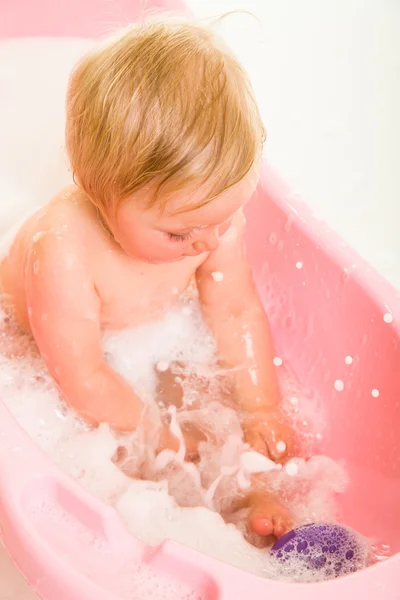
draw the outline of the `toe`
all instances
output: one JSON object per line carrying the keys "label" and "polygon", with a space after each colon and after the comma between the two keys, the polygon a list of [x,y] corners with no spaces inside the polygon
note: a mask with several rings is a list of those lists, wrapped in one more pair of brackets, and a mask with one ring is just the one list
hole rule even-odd
{"label": "toe", "polygon": [[249,523],[250,527],[252,531],[258,535],[263,536],[268,536],[274,534],[274,526],[272,520],[265,517],[265,516],[256,513],[250,514]]}

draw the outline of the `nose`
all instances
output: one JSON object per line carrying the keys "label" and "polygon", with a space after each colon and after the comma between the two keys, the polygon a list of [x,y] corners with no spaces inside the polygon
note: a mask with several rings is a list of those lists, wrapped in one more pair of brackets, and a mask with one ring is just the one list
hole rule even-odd
{"label": "nose", "polygon": [[219,243],[219,235],[218,228],[211,228],[208,230],[203,230],[202,234],[201,239],[197,240],[193,243],[193,247],[198,253],[214,251],[218,247]]}

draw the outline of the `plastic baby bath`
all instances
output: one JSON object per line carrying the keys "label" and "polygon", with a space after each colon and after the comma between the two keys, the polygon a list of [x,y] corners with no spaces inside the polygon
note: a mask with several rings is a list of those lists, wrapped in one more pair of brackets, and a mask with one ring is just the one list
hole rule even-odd
{"label": "plastic baby bath", "polygon": [[[170,600],[242,600],[245,596],[257,600],[274,597],[297,600],[348,599],[358,596],[366,600],[399,600],[400,596],[400,472],[400,372],[400,300],[395,290],[375,273],[323,223],[317,221],[280,178],[266,165],[258,188],[247,210],[248,251],[261,297],[267,302],[273,288],[278,307],[270,318],[278,348],[302,383],[323,397],[328,427],[321,442],[321,452],[346,463],[350,484],[340,503],[344,524],[371,540],[385,540],[394,554],[386,560],[358,571],[348,566],[360,550],[348,529],[321,524],[292,532],[279,541],[272,552],[281,562],[293,550],[309,558],[311,568],[322,569],[326,563],[324,555],[338,553],[332,569],[339,578],[313,583],[290,583],[257,577],[168,540],[156,547],[145,546],[128,533],[115,510],[84,491],[37,448],[0,400],[0,530],[3,543],[28,582],[44,600],[109,600],[142,598]],[[0,25],[0,37],[40,35],[93,37],[97,32],[91,15],[102,12],[102,0],[63,2],[60,8],[40,0],[12,13],[9,21]],[[132,3],[120,2],[120,15],[128,22],[137,17],[140,9]],[[140,592],[144,580],[153,582],[152,591]],[[349,355],[358,357],[349,366],[344,359]]]}

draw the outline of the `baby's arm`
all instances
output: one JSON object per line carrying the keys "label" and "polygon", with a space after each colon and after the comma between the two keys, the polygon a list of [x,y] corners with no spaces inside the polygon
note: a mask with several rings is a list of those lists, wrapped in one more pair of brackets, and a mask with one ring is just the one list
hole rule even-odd
{"label": "baby's arm", "polygon": [[136,428],[141,417],[143,404],[128,384],[104,361],[101,344],[100,303],[86,260],[85,253],[74,247],[73,240],[63,238],[53,233],[47,233],[34,244],[26,266],[26,294],[31,328],[40,351],[45,360],[51,374],[56,381],[66,401],[86,420],[95,426],[104,421],[119,431],[130,431]]}
{"label": "baby's arm", "polygon": [[245,429],[247,440],[257,449],[277,458],[279,454],[275,450],[277,441],[284,441],[288,449],[290,442],[290,434],[283,422],[278,407],[280,399],[279,388],[273,362],[274,354],[268,320],[254,284],[250,267],[246,259],[244,244],[244,224],[243,217],[237,215],[229,230],[221,239],[218,249],[212,253],[198,270],[197,276],[200,298],[205,317],[213,332],[217,343],[221,365],[232,370],[235,400],[242,408],[245,413]]}

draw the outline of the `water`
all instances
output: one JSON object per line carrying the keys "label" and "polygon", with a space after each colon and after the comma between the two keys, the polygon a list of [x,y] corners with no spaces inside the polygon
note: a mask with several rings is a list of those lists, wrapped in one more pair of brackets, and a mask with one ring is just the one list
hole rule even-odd
{"label": "water", "polygon": [[[23,339],[26,356],[11,359],[0,355],[0,394],[13,414],[32,438],[65,471],[90,492],[115,506],[130,532],[148,545],[156,545],[169,538],[238,567],[263,576],[280,578],[279,568],[271,564],[263,539],[246,533],[246,511],[232,512],[234,501],[243,494],[244,467],[254,460],[243,441],[239,419],[235,411],[220,399],[226,392],[226,379],[216,365],[214,342],[203,322],[195,301],[190,304],[182,300],[161,322],[144,325],[136,330],[104,333],[103,343],[106,360],[133,385],[147,403],[154,403],[157,398],[162,416],[179,427],[189,423],[201,429],[206,441],[200,444],[200,461],[196,465],[183,462],[182,450],[176,454],[164,450],[157,458],[142,445],[140,435],[132,434],[117,438],[105,424],[93,431],[61,402],[56,388],[30,338]],[[292,459],[286,468],[269,470],[264,474],[266,487],[280,496],[298,524],[338,518],[335,496],[345,490],[347,481],[344,469],[326,456],[312,456],[324,432],[324,417],[318,398],[301,388],[285,366],[278,368],[283,396],[283,406],[301,438],[302,456]],[[158,377],[163,376],[168,368],[173,368],[183,387],[183,406],[167,409],[157,394]],[[120,447],[125,449],[126,458],[119,469],[113,459]],[[185,590],[179,598],[190,598]],[[226,523],[219,513],[225,514]]]}

